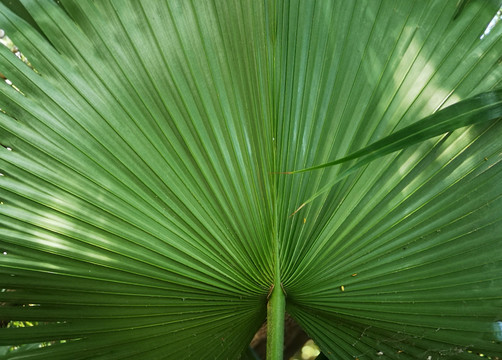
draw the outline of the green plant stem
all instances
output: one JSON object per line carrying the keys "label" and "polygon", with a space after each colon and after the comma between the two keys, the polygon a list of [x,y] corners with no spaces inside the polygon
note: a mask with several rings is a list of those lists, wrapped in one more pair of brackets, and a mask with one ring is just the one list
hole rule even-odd
{"label": "green plant stem", "polygon": [[280,279],[280,272],[277,265],[276,267],[276,275],[274,281],[274,286],[269,299],[267,306],[267,360],[283,360],[284,336],[285,305],[285,295],[283,291]]}

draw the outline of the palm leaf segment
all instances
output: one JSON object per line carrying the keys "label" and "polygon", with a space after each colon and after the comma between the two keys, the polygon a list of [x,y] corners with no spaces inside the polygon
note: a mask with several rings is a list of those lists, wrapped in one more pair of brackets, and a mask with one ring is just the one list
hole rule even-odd
{"label": "palm leaf segment", "polygon": [[[502,339],[500,215],[502,211],[501,154],[500,93],[502,40],[500,27],[479,39],[498,6],[490,1],[467,2],[459,13],[454,2],[432,1],[383,2],[290,1],[166,1],[61,1],[61,6],[49,1],[22,1],[43,35],[1,5],[0,24],[33,65],[35,72],[4,47],[0,49],[1,72],[14,84],[2,83],[0,102],[0,189],[2,319],[38,322],[34,327],[1,329],[0,340],[3,345],[66,341],[39,349],[22,348],[7,355],[12,358],[74,359],[179,358],[238,358],[265,317],[269,287],[279,278],[287,295],[286,310],[313,336],[329,359],[416,358],[469,358],[477,352],[498,355]],[[415,124],[424,117],[430,126],[445,121],[450,125],[423,135]],[[341,163],[294,175],[276,174],[332,162],[348,155]],[[293,217],[288,215],[311,198]]]}

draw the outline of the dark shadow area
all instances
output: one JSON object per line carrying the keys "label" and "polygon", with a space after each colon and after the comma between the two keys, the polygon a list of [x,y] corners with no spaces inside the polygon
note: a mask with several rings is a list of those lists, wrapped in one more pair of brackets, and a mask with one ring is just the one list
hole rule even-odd
{"label": "dark shadow area", "polygon": [[[309,338],[307,334],[303,330],[288,314],[286,314],[285,321],[284,351],[284,359],[288,359],[294,355],[305,343]],[[255,335],[250,345],[256,353],[261,359],[266,359],[267,331],[267,325],[265,322]]]}

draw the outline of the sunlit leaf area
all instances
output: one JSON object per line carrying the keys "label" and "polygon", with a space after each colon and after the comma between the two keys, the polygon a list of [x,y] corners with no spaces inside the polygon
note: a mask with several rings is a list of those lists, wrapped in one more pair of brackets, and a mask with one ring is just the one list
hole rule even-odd
{"label": "sunlit leaf area", "polygon": [[502,359],[502,10],[500,0],[311,0],[1,0],[0,9],[0,359],[242,359],[247,360]]}

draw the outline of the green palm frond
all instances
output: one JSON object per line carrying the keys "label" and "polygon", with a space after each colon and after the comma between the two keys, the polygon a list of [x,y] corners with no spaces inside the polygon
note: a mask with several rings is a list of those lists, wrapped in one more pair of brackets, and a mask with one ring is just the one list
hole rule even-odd
{"label": "green palm frond", "polygon": [[361,1],[177,1],[46,1],[22,0],[29,17],[0,4],[0,26],[32,65],[19,60],[9,49],[0,45],[0,71],[9,81],[0,85],[0,319],[7,321],[32,321],[36,326],[1,329],[0,345],[45,344],[40,348],[22,346],[4,355],[13,359],[229,359],[246,358],[249,341],[269,314],[269,359],[281,358],[284,308],[320,346],[327,359],[471,359],[478,353],[499,357],[502,339],[501,162],[502,158],[501,79],[502,30],[499,25],[481,37],[500,4],[495,1]]}

